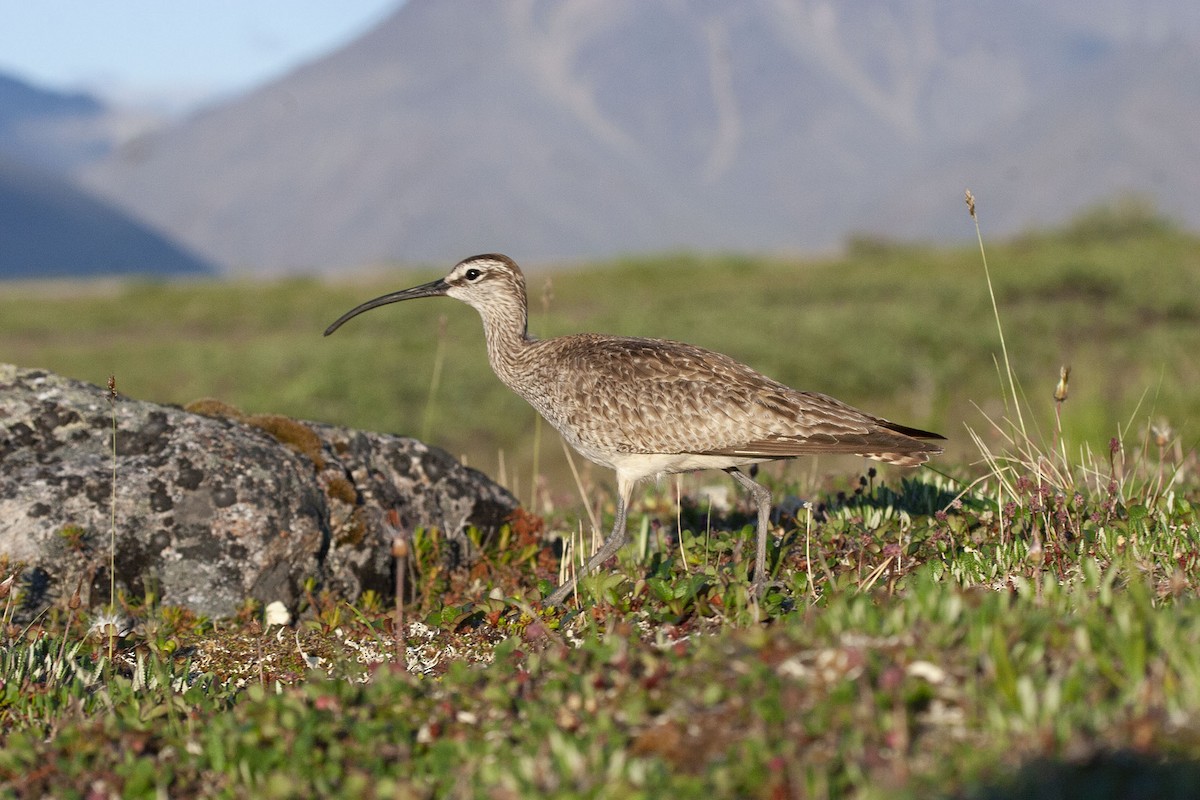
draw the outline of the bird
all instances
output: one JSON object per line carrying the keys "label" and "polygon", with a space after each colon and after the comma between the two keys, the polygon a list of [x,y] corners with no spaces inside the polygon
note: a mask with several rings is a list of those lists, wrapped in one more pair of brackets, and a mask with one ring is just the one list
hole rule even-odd
{"label": "bird", "polygon": [[[529,334],[525,277],[514,259],[494,253],[465,258],[440,279],[371,299],[347,311],[324,331],[327,337],[352,318],[381,306],[419,298],[447,296],[471,305],[481,316],[490,364],[500,381],[528,402],[580,455],[615,472],[617,487],[616,516],[610,533],[579,574],[588,575],[613,557],[627,540],[626,522],[634,486],[645,478],[706,469],[722,469],[747,491],[757,508],[757,536],[752,593],[761,599],[767,587],[766,551],[771,493],[742,469],[763,462],[820,454],[851,454],[902,466],[917,466],[943,451],[938,434],[898,424],[864,412],[824,394],[793,389],[728,356],[690,344],[670,340],[584,333],[540,339]],[[576,586],[572,577],[542,601],[548,606],[561,606]]]}

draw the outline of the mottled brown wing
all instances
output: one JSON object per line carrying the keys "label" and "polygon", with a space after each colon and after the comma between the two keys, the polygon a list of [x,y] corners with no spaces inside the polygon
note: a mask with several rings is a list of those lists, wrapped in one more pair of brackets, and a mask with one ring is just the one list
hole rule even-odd
{"label": "mottled brown wing", "polygon": [[936,453],[940,449],[912,437],[918,432],[866,414],[823,394],[796,391],[726,356],[688,344],[661,340],[582,336],[572,338],[577,346],[561,363],[573,363],[572,374],[589,377],[575,388],[579,391],[566,424],[584,440],[606,449],[628,453],[686,453],[778,458],[824,453],[852,453],[877,457],[892,453]]}
{"label": "mottled brown wing", "polygon": [[942,448],[922,439],[942,439],[940,435],[896,424],[860,411],[829,396],[817,393],[788,390],[780,393],[772,392],[756,398],[775,420],[774,430],[768,435],[743,441],[735,445],[712,448],[704,452],[715,455],[735,455],[779,458],[828,453],[847,453],[898,463],[921,463],[931,455],[942,452]]}

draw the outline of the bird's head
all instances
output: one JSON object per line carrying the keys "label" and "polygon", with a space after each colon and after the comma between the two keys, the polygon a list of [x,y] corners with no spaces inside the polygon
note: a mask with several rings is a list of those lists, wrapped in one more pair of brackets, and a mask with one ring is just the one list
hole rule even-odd
{"label": "bird's head", "polygon": [[422,297],[447,296],[460,300],[475,308],[486,319],[492,315],[518,315],[523,320],[526,310],[526,298],[523,274],[515,262],[506,256],[498,254],[485,254],[471,257],[460,262],[444,277],[415,287],[383,295],[361,304],[342,315],[326,329],[325,336],[329,335],[350,319],[366,311],[388,304]]}

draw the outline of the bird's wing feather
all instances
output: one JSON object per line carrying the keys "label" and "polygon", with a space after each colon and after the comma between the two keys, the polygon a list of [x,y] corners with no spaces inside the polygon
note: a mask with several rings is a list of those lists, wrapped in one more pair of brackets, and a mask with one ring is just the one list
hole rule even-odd
{"label": "bird's wing feather", "polygon": [[556,407],[572,410],[551,423],[570,437],[595,447],[628,453],[685,453],[775,458],[822,453],[853,453],[877,457],[878,453],[935,453],[940,449],[913,437],[926,432],[905,428],[864,413],[824,394],[796,391],[724,355],[676,341],[584,336],[568,337],[566,357],[560,361],[575,376],[587,376],[585,384],[575,385],[571,400]]}

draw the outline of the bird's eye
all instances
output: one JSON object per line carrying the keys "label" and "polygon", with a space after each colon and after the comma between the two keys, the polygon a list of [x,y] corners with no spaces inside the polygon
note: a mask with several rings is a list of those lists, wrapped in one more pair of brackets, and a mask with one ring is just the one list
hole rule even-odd
{"label": "bird's eye", "polygon": [[472,268],[467,270],[464,274],[465,279],[469,281],[474,281],[480,278],[482,274],[481,270],[474,268]]}

